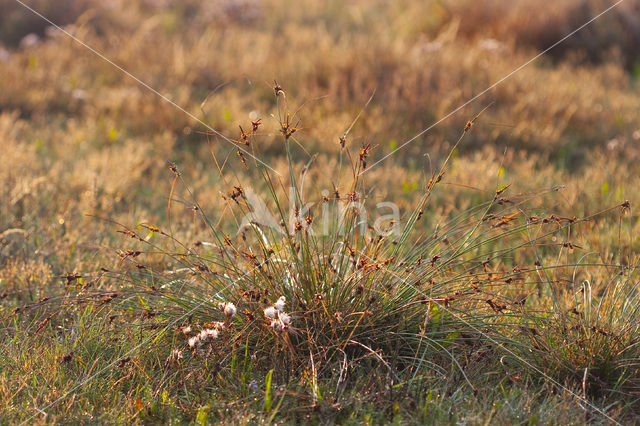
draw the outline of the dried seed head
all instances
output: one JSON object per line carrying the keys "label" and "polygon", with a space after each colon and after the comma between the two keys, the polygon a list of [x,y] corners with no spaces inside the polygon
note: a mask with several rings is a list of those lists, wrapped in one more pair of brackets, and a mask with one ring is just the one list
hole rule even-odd
{"label": "dried seed head", "polygon": [[274,80],[274,85],[273,89],[276,96],[276,97],[281,94],[284,95],[284,92],[282,88],[277,82],[278,81]]}
{"label": "dried seed head", "polygon": [[168,166],[170,171],[174,173],[177,176],[181,175],[180,174],[175,163],[171,162],[172,161],[167,161]]}
{"label": "dried seed head", "polygon": [[362,170],[366,170],[367,164],[367,157],[369,154],[370,149],[371,151],[371,145],[369,142],[367,145],[362,148],[359,155],[360,163]]}

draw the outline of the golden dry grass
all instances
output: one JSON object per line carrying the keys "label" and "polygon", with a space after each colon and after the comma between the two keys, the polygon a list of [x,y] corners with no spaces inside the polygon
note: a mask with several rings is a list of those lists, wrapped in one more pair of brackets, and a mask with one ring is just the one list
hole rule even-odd
{"label": "golden dry grass", "polygon": [[[350,133],[347,142],[353,156],[368,142],[375,146],[368,163],[372,164],[510,72],[610,3],[584,0],[564,0],[540,8],[540,2],[520,0],[515,2],[383,1],[282,2],[269,0],[222,0],[211,2],[158,0],[120,1],[71,1],[64,11],[49,1],[38,0],[32,6],[65,25],[65,29],[230,138],[238,138],[240,125],[246,130],[258,116],[264,122],[250,151],[286,177],[289,167],[283,151],[272,80],[284,85],[289,108],[303,119],[296,136],[307,152],[319,155],[308,173],[312,195],[349,181],[349,169],[337,171],[341,151],[339,138],[373,93],[374,97]],[[221,194],[231,191],[236,178],[265,189],[252,159],[245,170],[234,148],[180,111],[64,35],[49,28],[12,0],[0,0],[0,97],[0,137],[4,167],[0,171],[0,295],[0,314],[10,322],[12,308],[64,293],[60,277],[72,272],[117,268],[121,262],[111,249],[123,242],[111,220],[133,226],[137,223],[166,224],[171,180],[165,161],[177,161],[200,204],[232,230],[236,221]],[[559,186],[563,188],[536,197],[535,207],[564,217],[586,217],[629,200],[632,209],[622,214],[617,208],[582,224],[571,239],[574,257],[588,251],[598,252],[603,262],[633,264],[638,244],[638,159],[640,92],[637,81],[637,7],[629,1],[554,51],[516,73],[478,101],[471,104],[366,173],[372,200],[394,200],[403,211],[410,211],[469,120],[492,101],[452,158],[439,191],[434,192],[431,224],[492,198],[496,189],[508,183],[515,194]],[[196,223],[189,204],[174,203],[172,230],[180,241],[193,242],[206,236],[206,227]],[[8,397],[15,386],[23,386],[30,367],[12,379],[0,375],[0,390]],[[600,267],[589,279],[604,284],[611,271]],[[293,157],[298,170],[310,159],[301,149]],[[52,344],[46,358],[53,366],[62,349]],[[559,403],[570,420],[575,407],[564,398]],[[476,412],[483,404],[466,406],[470,418],[487,419]],[[199,408],[182,406],[179,411],[192,420]],[[128,416],[140,411],[134,399],[128,398]],[[213,157],[227,165],[222,179]],[[39,36],[30,43],[19,41],[34,31]],[[174,195],[180,201],[190,197],[180,188]],[[508,422],[506,410],[496,409],[498,418]],[[540,304],[551,304],[549,296],[540,296]],[[1,345],[17,334],[5,333]],[[507,260],[495,269],[513,267]],[[251,419],[251,409],[239,419]],[[569,289],[561,297],[570,300]]]}

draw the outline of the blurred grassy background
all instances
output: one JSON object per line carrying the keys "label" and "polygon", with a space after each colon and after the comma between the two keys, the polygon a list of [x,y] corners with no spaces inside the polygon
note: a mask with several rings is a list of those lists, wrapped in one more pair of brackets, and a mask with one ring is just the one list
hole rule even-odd
{"label": "blurred grassy background", "polygon": [[[302,3],[249,0],[100,2],[77,0],[64,2],[34,1],[29,4],[197,116],[231,137],[238,136],[238,125],[249,126],[250,117],[263,117],[263,137],[255,152],[276,168],[285,167],[273,113],[272,80],[280,82],[303,119],[300,137],[307,151],[320,154],[316,186],[329,189],[337,182],[321,170],[334,164],[339,148],[338,139],[374,90],[376,95],[350,135],[352,150],[369,141],[374,147],[371,164],[535,55],[539,50],[611,3],[591,0],[565,0],[543,5],[531,0],[500,2],[397,1]],[[96,246],[108,240],[101,223],[86,213],[128,221],[161,219],[169,190],[164,164],[167,159],[178,160],[190,176],[203,205],[213,209],[221,206],[219,182],[209,150],[215,152],[241,174],[246,174],[231,146],[201,133],[207,130],[11,0],[1,0],[0,135],[6,167],[0,171],[2,199],[0,229],[24,230],[3,243],[3,263],[16,256],[19,243],[25,257],[41,259],[59,272],[74,267],[82,245]],[[445,205],[465,205],[500,180],[521,189],[566,185],[557,204],[560,213],[586,214],[628,198],[634,203],[640,127],[638,120],[638,5],[624,3],[551,52],[368,172],[379,197],[402,191],[409,201],[417,184],[455,140],[466,122],[490,101],[494,101],[457,154],[448,181],[477,188],[440,194]]]}

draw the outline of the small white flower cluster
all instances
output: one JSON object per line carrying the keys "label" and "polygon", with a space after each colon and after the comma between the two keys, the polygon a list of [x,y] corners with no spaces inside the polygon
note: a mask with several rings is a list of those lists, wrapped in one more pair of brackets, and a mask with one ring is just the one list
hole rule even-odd
{"label": "small white flower cluster", "polygon": [[189,347],[193,349],[199,346],[204,342],[218,338],[219,334],[224,328],[224,323],[220,322],[214,322],[210,328],[203,328],[200,333],[188,339],[188,343]]}
{"label": "small white flower cluster", "polygon": [[218,306],[224,313],[226,317],[230,319],[236,314],[237,310],[236,305],[231,302],[222,302],[218,304]]}
{"label": "small white flower cluster", "polygon": [[271,320],[270,326],[277,332],[281,332],[287,329],[291,323],[291,319],[290,315],[284,312],[286,300],[285,296],[281,296],[273,305],[268,307],[264,309],[264,314],[267,319]]}

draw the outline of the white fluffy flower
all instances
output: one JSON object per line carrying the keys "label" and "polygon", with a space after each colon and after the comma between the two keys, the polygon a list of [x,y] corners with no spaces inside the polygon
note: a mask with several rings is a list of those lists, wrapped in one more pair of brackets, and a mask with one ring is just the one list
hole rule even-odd
{"label": "white fluffy flower", "polygon": [[188,342],[190,348],[195,348],[196,346],[200,344],[200,337],[198,336],[194,336],[189,339]]}
{"label": "white fluffy flower", "polygon": [[275,309],[276,309],[280,312],[283,312],[285,306],[286,298],[285,296],[281,296],[278,300],[274,305]]}
{"label": "white fluffy flower", "polygon": [[216,339],[218,336],[218,331],[215,329],[204,329],[200,332],[199,336],[200,340],[205,341],[209,339]]}
{"label": "white fluffy flower", "polygon": [[276,313],[276,308],[272,306],[268,307],[269,308],[264,309],[264,316],[270,319],[275,319]]}
{"label": "white fluffy flower", "polygon": [[283,312],[279,314],[279,318],[283,325],[284,324],[286,326],[290,324],[291,320],[291,317],[286,313]]}
{"label": "white fluffy flower", "polygon": [[276,332],[280,332],[283,330],[282,323],[278,320],[275,319],[271,321],[271,326]]}
{"label": "white fluffy flower", "polygon": [[226,316],[230,318],[234,316],[236,314],[237,310],[236,306],[233,303],[229,302],[225,304],[224,308],[224,312]]}

